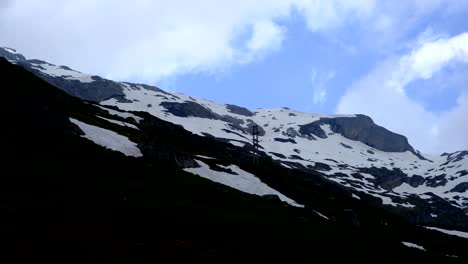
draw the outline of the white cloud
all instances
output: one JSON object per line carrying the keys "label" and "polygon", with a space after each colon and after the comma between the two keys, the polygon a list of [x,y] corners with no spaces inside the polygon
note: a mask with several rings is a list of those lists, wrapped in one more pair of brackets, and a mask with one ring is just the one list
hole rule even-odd
{"label": "white cloud", "polygon": [[285,28],[278,25],[271,21],[259,21],[253,25],[252,37],[246,44],[248,51],[246,61],[250,61],[258,54],[262,52],[268,52],[276,50],[280,48],[281,44],[284,39],[285,35]]}
{"label": "white cloud", "polygon": [[[99,74],[118,79],[135,79],[150,82],[175,74],[192,71],[213,71],[220,70],[232,64],[245,62],[249,58],[256,58],[257,54],[261,54],[277,50],[281,45],[285,29],[275,24],[274,20],[289,15],[292,1],[251,1],[247,0],[233,1],[204,0],[196,1],[186,1],[180,0],[162,1],[136,0],[131,2],[124,0],[71,0],[67,1],[51,0],[38,1],[34,0],[15,0],[9,7],[2,9],[0,16],[0,41],[2,45],[14,47],[29,57],[41,58],[60,64],[66,64],[83,71]],[[235,40],[249,27],[253,28],[251,38],[238,45]]]}
{"label": "white cloud", "polygon": [[317,105],[323,105],[325,102],[327,98],[327,84],[330,80],[334,78],[335,74],[334,72],[322,73],[321,73],[316,70],[312,70],[310,78],[311,80],[313,91],[313,103]]}
{"label": "white cloud", "polygon": [[[375,5],[373,0],[348,1],[344,0],[325,1],[321,0],[240,0],[236,1],[220,0],[202,0],[198,1],[180,0],[165,1],[161,0],[102,0],[98,1],[92,0],[13,0],[4,8],[0,8],[0,45],[13,47],[31,58],[40,58],[59,64],[65,64],[82,71],[101,75],[111,78],[152,82],[182,73],[198,71],[213,72],[223,70],[234,64],[251,62],[279,49],[287,30],[275,21],[288,19],[292,10],[298,10],[300,14],[305,16],[311,30],[324,30],[331,27],[338,27],[353,17],[370,16]],[[239,39],[248,28],[252,28],[252,35],[239,44]]]}
{"label": "white cloud", "polygon": [[436,39],[421,45],[410,53],[399,58],[389,59],[353,85],[341,99],[337,109],[338,113],[364,113],[373,117],[376,122],[390,129],[407,136],[415,147],[427,152],[453,151],[468,148],[468,138],[465,133],[468,126],[465,120],[468,115],[468,96],[460,95],[454,108],[447,112],[441,113],[434,113],[424,108],[420,103],[413,100],[406,95],[406,86],[415,80],[431,78],[434,73],[453,63],[468,63],[468,32],[450,38]]}
{"label": "white cloud", "polygon": [[346,0],[305,0],[303,1],[297,1],[297,8],[304,13],[306,18],[309,29],[313,31],[319,31],[339,27],[345,22],[350,19],[361,19],[370,16],[373,12],[376,6],[376,0],[356,0],[352,1]]}

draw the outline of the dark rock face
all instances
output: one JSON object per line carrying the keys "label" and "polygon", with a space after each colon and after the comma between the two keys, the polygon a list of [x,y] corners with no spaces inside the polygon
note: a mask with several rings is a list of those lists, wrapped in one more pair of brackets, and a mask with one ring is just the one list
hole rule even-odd
{"label": "dark rock face", "polygon": [[297,155],[293,155],[289,156],[290,159],[301,160],[305,160],[303,158]]}
{"label": "dark rock face", "polygon": [[273,152],[268,152],[271,154],[279,158],[281,158],[286,159],[287,157],[282,154]]}
{"label": "dark rock face", "polygon": [[413,175],[407,182],[409,185],[415,188],[421,185],[425,182],[425,178],[421,176],[417,175]]}
{"label": "dark rock face", "polygon": [[213,112],[209,109],[195,102],[190,101],[186,101],[182,103],[176,102],[164,102],[160,103],[168,112],[176,116],[181,117],[195,117],[211,119],[216,120],[220,120],[228,123],[231,129],[243,132],[247,134],[252,134],[253,128],[255,125],[258,128],[259,136],[265,135],[265,130],[254,122],[248,118],[247,122],[246,127],[242,127],[245,122],[241,119],[226,115],[222,116]]}
{"label": "dark rock face", "polygon": [[464,193],[467,189],[468,191],[468,182],[463,182],[465,183],[461,183],[457,185],[451,190],[449,191],[451,192],[455,192]]}
{"label": "dark rock face", "polygon": [[446,174],[442,174],[440,175],[428,178],[426,181],[426,185],[430,187],[434,187],[443,186],[448,182],[446,178]]}
{"label": "dark rock face", "polygon": [[99,102],[107,100],[113,98],[123,98],[126,96],[123,92],[122,86],[118,83],[97,77],[93,77],[93,82],[88,83],[84,83],[77,80],[69,80],[62,78],[57,77],[53,77],[39,73],[38,76],[40,77],[49,83],[63,90],[69,94],[80,98],[86,100],[95,102]]}
{"label": "dark rock face", "polygon": [[352,149],[352,147],[346,144],[342,143],[339,143],[344,147],[350,149]]}
{"label": "dark rock face", "polygon": [[[36,68],[41,68],[41,65],[49,63],[39,60],[27,60],[22,54],[14,54],[3,48],[0,48],[0,57],[4,57],[9,60],[13,60],[17,62],[17,64],[23,66],[24,68],[38,76],[47,82],[63,90],[69,94],[88,101],[99,102],[113,98],[124,97],[122,86],[118,83],[95,76],[91,78],[95,81],[88,83],[84,83],[77,80],[70,80],[63,78],[46,75]],[[65,66],[60,67],[67,70],[72,70]]]}
{"label": "dark rock face", "polygon": [[[23,55],[19,54],[15,54],[8,52],[5,48],[1,48],[0,46],[0,57],[4,57],[8,60],[21,61],[25,61],[26,59]],[[14,49],[10,49],[12,50],[16,52]]]}
{"label": "dark rock face", "polygon": [[321,119],[306,125],[302,125],[300,128],[300,133],[307,135],[312,134],[320,138],[326,138],[327,136],[320,126],[326,124],[330,125],[331,129],[334,133],[339,133],[349,139],[362,142],[367,145],[386,152],[401,152],[410,151],[414,153],[414,149],[410,146],[406,137],[392,132],[375,124],[369,116],[360,115],[356,115],[356,117],[321,118]]}
{"label": "dark rock face", "polygon": [[257,126],[258,131],[259,135],[260,136],[264,136],[266,133],[264,129],[260,126],[251,120],[250,119],[246,121],[249,123],[247,123],[247,127],[248,131],[245,131],[249,134],[252,134],[253,128],[253,126]]}
{"label": "dark rock face", "polygon": [[372,167],[370,168],[362,168],[358,170],[362,173],[371,174],[376,179],[372,180],[374,184],[383,188],[387,190],[391,190],[394,188],[399,186],[404,183],[408,181],[408,176],[399,169],[395,167],[392,171],[386,168],[380,168]]}
{"label": "dark rock face", "polygon": [[227,104],[226,107],[230,112],[236,114],[250,117],[254,115],[251,111],[246,108],[237,106],[235,105]]}
{"label": "dark rock face", "polygon": [[183,103],[171,102],[163,102],[159,104],[168,110],[166,111],[178,117],[195,117],[213,119],[220,119],[217,115],[210,110],[197,103],[189,101]]}
{"label": "dark rock face", "polygon": [[295,128],[290,127],[286,130],[286,133],[284,132],[283,131],[283,135],[294,138],[294,137],[299,136],[301,135],[294,129]]}
{"label": "dark rock face", "polygon": [[320,120],[306,125],[301,125],[299,131],[302,135],[311,136],[315,136],[323,139],[327,138],[325,131],[324,131],[320,128],[320,124],[321,125]]}
{"label": "dark rock face", "polygon": [[318,162],[315,162],[314,166],[310,165],[306,166],[310,169],[322,171],[329,171],[333,169],[327,164]]}
{"label": "dark rock face", "polygon": [[457,162],[465,158],[466,157],[468,157],[468,151],[459,151],[461,152],[457,152],[449,154],[445,153],[440,156],[446,156],[448,161],[441,165],[442,166],[446,165],[450,163]]}
{"label": "dark rock face", "polygon": [[278,138],[274,138],[274,140],[278,142],[285,143],[289,142],[290,143],[297,144],[297,143],[294,139],[288,138],[289,139]]}

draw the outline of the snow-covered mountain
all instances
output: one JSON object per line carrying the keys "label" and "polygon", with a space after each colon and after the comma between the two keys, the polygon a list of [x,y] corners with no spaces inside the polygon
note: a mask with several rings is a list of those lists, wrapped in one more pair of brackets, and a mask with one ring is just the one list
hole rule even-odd
{"label": "snow-covered mountain", "polygon": [[[11,62],[22,66],[43,79],[73,95],[89,101],[97,102],[104,107],[113,106],[126,111],[142,111],[169,122],[180,125],[185,129],[195,134],[218,139],[240,147],[251,148],[253,125],[260,129],[259,142],[261,151],[286,167],[307,171],[317,171],[328,179],[352,191],[356,200],[371,196],[380,199],[383,205],[399,210],[418,210],[428,219],[433,218],[435,223],[447,207],[451,206],[468,211],[468,151],[445,153],[439,156],[423,154],[413,148],[405,137],[392,132],[374,123],[371,118],[363,115],[325,115],[299,112],[287,108],[250,110],[239,106],[219,104],[205,99],[195,98],[184,94],[167,92],[152,86],[107,80],[100,77],[81,73],[64,66],[58,66],[39,60],[28,60],[11,48],[0,48],[0,56],[5,57]],[[201,169],[187,168],[203,175],[204,162],[195,157]],[[205,168],[205,174],[213,173],[212,178],[216,173]]]}

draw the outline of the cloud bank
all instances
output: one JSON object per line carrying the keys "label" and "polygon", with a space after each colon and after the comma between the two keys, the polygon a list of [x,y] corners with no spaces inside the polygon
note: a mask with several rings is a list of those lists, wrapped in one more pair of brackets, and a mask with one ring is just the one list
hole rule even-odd
{"label": "cloud bank", "polygon": [[[96,74],[116,80],[136,81],[153,84],[160,81],[173,79],[186,73],[199,73],[216,74],[236,65],[243,65],[257,61],[281,49],[284,42],[288,37],[287,21],[297,16],[301,18],[309,31],[326,38],[334,39],[355,54],[363,54],[369,51],[380,53],[385,60],[349,88],[337,107],[339,113],[364,113],[373,117],[378,123],[398,132],[407,135],[414,146],[428,152],[437,152],[441,150],[454,150],[468,147],[466,132],[467,94],[461,94],[452,110],[441,113],[432,113],[407,95],[407,85],[417,80],[428,79],[450,65],[467,62],[466,47],[468,47],[466,33],[453,37],[423,36],[415,42],[406,42],[421,22],[435,11],[450,15],[468,7],[468,0],[428,0],[398,1],[356,0],[201,0],[197,1],[179,0],[98,0],[1,0],[0,5],[0,46],[10,46],[30,58],[39,58],[58,64],[64,64],[81,71]],[[311,88],[311,102],[320,106],[327,100],[328,82],[334,76],[328,77],[326,71],[310,76]],[[349,43],[340,30],[344,28],[351,31],[358,43]]]}
{"label": "cloud bank", "polygon": [[10,0],[0,2],[0,45],[10,46],[17,49],[29,57],[42,58],[58,64],[67,64],[79,70],[121,80],[138,80],[152,83],[161,79],[189,72],[218,72],[237,64],[249,63],[279,49],[283,41],[287,36],[287,30],[278,22],[289,19],[293,13],[302,16],[311,31],[322,32],[339,27],[350,21],[362,21],[367,25],[370,19],[375,19],[382,10],[378,8],[375,0],[359,0],[355,1],[341,0],[237,0],[201,0],[197,1],[175,0],[168,1],[158,0],[102,0],[98,1],[92,0]]}
{"label": "cloud bank", "polygon": [[462,93],[458,98],[456,104],[450,111],[435,113],[425,109],[421,103],[411,99],[407,94],[407,85],[419,79],[430,79],[433,75],[449,65],[460,63],[468,63],[468,33],[463,33],[449,38],[441,38],[427,42],[416,48],[408,54],[388,60],[380,65],[365,77],[353,84],[337,106],[337,113],[364,113],[373,117],[376,122],[390,129],[407,136],[412,143],[426,152],[435,153],[460,150],[468,146],[468,93]]}

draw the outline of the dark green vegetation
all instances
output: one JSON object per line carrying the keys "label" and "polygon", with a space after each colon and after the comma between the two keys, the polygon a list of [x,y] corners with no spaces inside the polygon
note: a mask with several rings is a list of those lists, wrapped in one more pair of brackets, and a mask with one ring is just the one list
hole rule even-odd
{"label": "dark green vegetation", "polygon": [[[350,262],[374,261],[379,263],[401,261],[432,261],[463,263],[467,256],[468,240],[448,236],[412,225],[368,203],[354,199],[349,192],[316,174],[286,169],[265,156],[260,157],[258,166],[253,166],[249,148],[242,149],[208,138],[196,136],[180,127],[160,120],[145,113],[134,113],[145,119],[140,123],[127,119],[140,127],[140,131],[118,126],[96,117],[108,115],[104,110],[66,94],[19,67],[12,65],[0,57],[0,70],[2,123],[0,137],[2,152],[0,186],[0,249],[9,255],[16,255],[16,263],[26,258],[35,259],[60,260],[65,263],[76,261],[89,262],[144,262],[151,263],[176,261],[214,263],[318,263],[345,260]],[[259,177],[270,186],[299,202],[306,205],[306,209],[290,207],[275,199],[249,195],[184,172],[180,167],[190,165],[195,154],[217,157],[217,164],[235,164]],[[81,137],[79,128],[69,122],[69,117],[116,131],[137,143],[146,157],[138,159],[105,149]],[[409,241],[425,247],[427,252],[404,247],[400,241]],[[317,215],[314,209],[331,218],[327,220]],[[458,258],[446,257],[455,254]]]}

